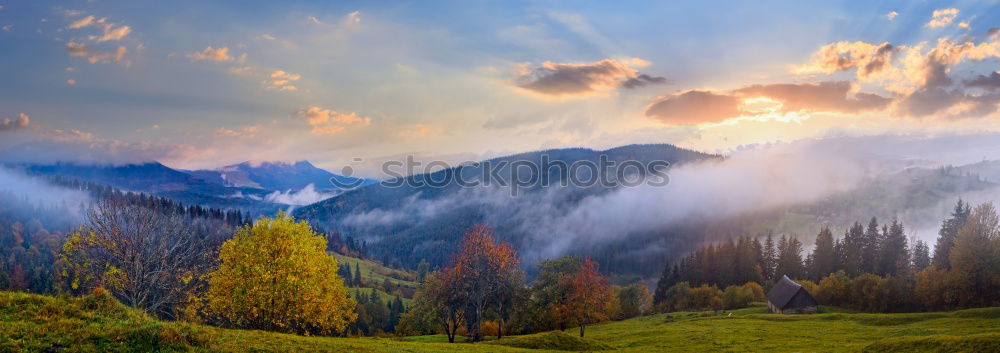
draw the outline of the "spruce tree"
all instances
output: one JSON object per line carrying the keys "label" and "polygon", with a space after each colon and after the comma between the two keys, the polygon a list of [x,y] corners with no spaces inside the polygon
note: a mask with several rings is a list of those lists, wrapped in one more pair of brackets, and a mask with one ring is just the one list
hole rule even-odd
{"label": "spruce tree", "polygon": [[787,276],[791,278],[802,278],[803,274],[803,266],[801,254],[802,248],[801,242],[794,236],[786,238],[784,235],[779,239],[778,248],[778,256],[775,277],[782,276]]}
{"label": "spruce tree", "polygon": [[773,240],[773,235],[769,232],[762,252],[761,265],[765,279],[774,279],[776,262],[777,254],[776,256],[775,244]]}
{"label": "spruce tree", "polygon": [[426,259],[422,259],[418,264],[417,269],[417,277],[418,283],[424,283],[430,268],[430,266]]}
{"label": "spruce tree", "polygon": [[678,266],[672,264],[668,261],[665,266],[658,281],[656,289],[654,293],[654,304],[660,303],[662,300],[666,299],[666,295],[669,288],[673,286],[678,280]]}
{"label": "spruce tree", "polygon": [[959,199],[949,218],[943,221],[935,246],[932,264],[939,269],[950,269],[951,267],[949,256],[955,242],[955,238],[958,232],[965,224],[971,212],[969,204]]}
{"label": "spruce tree", "polygon": [[859,222],[855,222],[845,233],[842,243],[841,260],[844,271],[850,276],[853,277],[861,274],[863,269],[863,262],[862,258],[865,252],[866,243],[865,238],[865,230],[863,225]]}
{"label": "spruce tree", "polygon": [[931,262],[929,255],[929,249],[926,243],[920,240],[916,240],[913,249],[913,257],[912,261],[914,270],[918,272],[930,266]]}
{"label": "spruce tree", "polygon": [[828,274],[836,271],[836,259],[834,251],[834,244],[833,235],[829,228],[825,226],[817,236],[814,250],[812,254],[810,272],[812,278],[817,281]]}
{"label": "spruce tree", "polygon": [[361,276],[360,267],[359,263],[355,263],[355,266],[354,277],[352,281],[354,285],[359,287],[363,285],[363,281]]}
{"label": "spruce tree", "polygon": [[889,227],[883,227],[884,233],[879,246],[879,274],[886,276],[906,276],[910,267],[910,260],[908,250],[907,241],[904,230],[903,225],[896,220],[894,220]]}
{"label": "spruce tree", "polygon": [[863,273],[877,273],[879,262],[878,258],[879,254],[879,250],[878,247],[880,242],[881,234],[879,230],[879,225],[876,218],[874,216],[870,221],[861,241],[861,246],[860,271]]}

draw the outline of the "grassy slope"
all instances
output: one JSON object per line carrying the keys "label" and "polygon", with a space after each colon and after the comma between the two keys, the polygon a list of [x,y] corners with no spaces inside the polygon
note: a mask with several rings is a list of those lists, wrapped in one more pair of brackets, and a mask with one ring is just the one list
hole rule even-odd
{"label": "grassy slope", "polygon": [[[376,262],[371,261],[334,253],[331,254],[337,259],[338,264],[348,264],[353,271],[356,267],[360,267],[362,279],[365,283],[381,285],[387,277],[391,283],[397,285],[412,288],[416,288],[420,285],[416,282],[416,274],[411,272],[384,266]],[[371,291],[370,287],[350,287],[350,291],[353,297],[358,291],[366,295]],[[394,300],[395,296],[379,289],[376,290],[384,302]],[[404,304],[409,306],[413,299],[402,297]]]}
{"label": "grassy slope", "polygon": [[[388,339],[310,337],[245,330],[233,330],[197,325],[157,321],[144,314],[127,308],[106,296],[91,296],[76,298],[59,298],[19,293],[0,292],[0,352],[152,352],[300,352],[449,352],[466,351],[473,346],[464,344],[420,343]],[[497,347],[491,351],[508,352],[532,351],[505,347]]]}
{"label": "grassy slope", "polygon": [[704,316],[700,313],[680,313],[664,314],[592,326],[587,329],[587,340],[575,339],[576,330],[512,337],[476,345],[441,343],[440,335],[400,339],[304,337],[255,331],[231,330],[195,325],[156,321],[145,315],[126,308],[107,297],[58,298],[26,294],[0,292],[0,351],[46,351],[53,347],[64,347],[63,352],[194,351],[254,352],[308,351],[315,352],[357,351],[362,352],[453,352],[457,351],[536,352],[557,348],[585,350],[606,348],[629,352],[684,351],[724,352],[733,351],[784,351],[815,352],[842,351],[903,352],[1000,351],[1000,308],[976,309],[943,313],[899,314],[859,314],[837,313],[802,316],[780,316],[763,313],[764,309],[759,307],[735,311],[732,316]]}

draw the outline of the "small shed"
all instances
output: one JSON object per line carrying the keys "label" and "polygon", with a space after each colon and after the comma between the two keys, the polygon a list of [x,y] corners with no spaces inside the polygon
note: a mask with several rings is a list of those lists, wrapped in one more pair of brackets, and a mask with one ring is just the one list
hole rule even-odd
{"label": "small shed", "polygon": [[812,295],[799,284],[784,275],[772,288],[767,295],[768,306],[771,312],[779,314],[809,314],[818,312],[818,303]]}

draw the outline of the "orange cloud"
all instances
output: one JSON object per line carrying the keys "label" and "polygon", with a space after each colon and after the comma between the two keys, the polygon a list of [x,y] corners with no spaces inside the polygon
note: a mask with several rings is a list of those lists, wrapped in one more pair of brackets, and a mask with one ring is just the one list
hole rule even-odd
{"label": "orange cloud", "polygon": [[817,83],[754,85],[735,90],[735,94],[745,97],[766,97],[782,102],[782,111],[792,111],[803,110],[833,112],[850,113],[884,109],[893,99],[870,93],[858,93],[851,95],[852,86],[850,82],[840,81],[828,81]]}
{"label": "orange cloud", "polygon": [[90,15],[75,21],[71,22],[67,29],[78,29],[93,26],[100,28],[103,32],[99,35],[89,35],[87,39],[98,42],[113,41],[121,40],[131,33],[131,28],[126,25],[120,25],[116,27],[114,24],[108,22],[106,18],[97,19],[92,15]]}
{"label": "orange cloud", "polygon": [[21,112],[18,117],[14,121],[9,118],[3,118],[0,122],[0,131],[6,131],[24,128],[28,127],[30,124],[30,120],[29,116]]}
{"label": "orange cloud", "polygon": [[269,80],[265,82],[269,88],[277,89],[281,91],[296,91],[299,89],[291,83],[297,81],[301,78],[301,75],[289,73],[282,70],[276,70],[271,73]]}
{"label": "orange cloud", "polygon": [[852,87],[849,82],[831,82],[818,83],[751,85],[725,93],[694,90],[661,98],[646,108],[645,115],[671,124],[684,125],[719,122],[742,116],[749,116],[768,113],[811,112],[828,112],[851,113],[884,109],[891,103],[892,99],[869,93],[859,93],[851,94]]}
{"label": "orange cloud", "polygon": [[739,105],[741,101],[736,97],[725,94],[719,94],[708,91],[692,90],[677,94],[660,98],[646,109],[645,115],[674,125],[687,125],[711,122],[718,122],[740,115]]}
{"label": "orange cloud", "polygon": [[186,56],[193,61],[198,61],[203,60],[210,61],[223,62],[232,61],[233,57],[229,55],[229,51],[228,47],[223,47],[215,48],[208,46],[202,51],[189,54]]}
{"label": "orange cloud", "polygon": [[75,21],[70,24],[67,28],[70,29],[77,29],[89,26],[94,23],[95,17],[92,15],[90,15]]}
{"label": "orange cloud", "polygon": [[955,8],[950,8],[946,9],[941,9],[933,11],[931,20],[926,24],[927,27],[932,28],[938,28],[945,27],[951,24],[957,17],[959,13],[959,10]]}
{"label": "orange cloud", "polygon": [[823,46],[815,53],[807,64],[795,67],[792,71],[797,74],[812,74],[816,73],[829,74],[840,71],[857,68],[857,78],[864,81],[872,78],[889,67],[894,54],[899,49],[887,42],[876,45],[859,41],[853,42],[841,41]]}
{"label": "orange cloud", "polygon": [[[1000,58],[1000,37],[997,30],[990,30],[981,38],[966,36],[959,40],[940,38],[931,45],[925,42],[910,46],[894,46],[888,43],[876,44],[861,42],[840,42],[828,44],[815,53],[808,63],[792,70],[796,73],[817,73],[826,74],[855,69],[857,82],[877,82],[881,88],[896,95],[893,112],[898,116],[919,117],[935,116],[945,118],[984,116],[996,111],[999,98],[996,94],[982,94],[970,89],[991,91],[990,76],[979,75],[973,79],[958,83],[952,78],[952,68],[964,62]],[[936,12],[935,17],[939,22],[936,26],[954,19],[958,12],[945,9]],[[875,97],[866,97],[859,94],[854,99],[861,99],[855,104],[881,104],[882,99]]]}
{"label": "orange cloud", "polygon": [[298,111],[297,115],[304,117],[311,128],[312,135],[329,135],[338,133],[343,131],[349,126],[367,126],[371,124],[371,119],[367,117],[362,117],[353,112],[345,113],[338,112],[328,109],[324,109],[317,106],[310,106],[309,108]]}

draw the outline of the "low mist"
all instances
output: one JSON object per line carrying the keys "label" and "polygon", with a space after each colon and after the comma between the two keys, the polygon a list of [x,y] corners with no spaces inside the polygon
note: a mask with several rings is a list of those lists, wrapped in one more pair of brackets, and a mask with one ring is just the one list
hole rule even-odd
{"label": "low mist", "polygon": [[13,193],[17,198],[25,200],[34,206],[42,206],[51,207],[64,205],[78,217],[83,216],[79,206],[90,204],[91,199],[85,192],[57,186],[38,178],[26,175],[16,170],[0,167],[0,191]]}
{"label": "low mist", "polygon": [[[675,165],[669,171],[670,183],[665,186],[648,186],[626,187],[572,201],[572,189],[553,187],[512,197],[509,189],[493,187],[464,188],[443,197],[427,199],[418,194],[402,201],[398,207],[353,213],[344,218],[341,223],[373,240],[379,240],[385,229],[401,229],[420,225],[441,216],[471,208],[479,210],[484,222],[503,232],[516,233],[521,240],[521,256],[528,262],[564,255],[578,249],[631,239],[635,234],[649,234],[689,220],[713,221],[786,206],[806,204],[849,191],[879,178],[911,168],[934,168],[953,163],[967,163],[994,157],[1000,148],[970,142],[996,141],[996,136],[973,135],[968,137],[950,136],[935,138],[904,136],[845,137],[746,147],[734,152],[722,160]],[[907,225],[908,235],[929,239],[959,195],[946,196],[932,209],[900,209],[880,218],[896,216]],[[631,251],[653,255],[671,250],[658,243],[635,244]],[[838,220],[828,225],[837,231],[851,224]],[[796,234],[809,245],[813,234]],[[985,199],[982,194],[963,195],[971,200]],[[975,151],[981,157],[969,159],[969,151]],[[814,223],[817,230],[824,225],[818,218]]]}
{"label": "low mist", "polygon": [[313,184],[309,183],[306,187],[296,191],[291,190],[281,191],[275,191],[265,196],[263,201],[294,206],[302,206],[318,202],[327,199],[336,195],[335,193],[327,193],[318,191]]}

